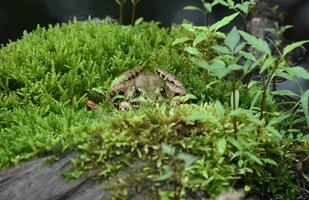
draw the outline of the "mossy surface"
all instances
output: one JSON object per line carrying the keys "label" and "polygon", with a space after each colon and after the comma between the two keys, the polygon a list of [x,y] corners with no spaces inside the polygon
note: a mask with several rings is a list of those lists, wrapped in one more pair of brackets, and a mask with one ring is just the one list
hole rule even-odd
{"label": "mossy surface", "polygon": [[[306,172],[296,170],[297,155],[306,156],[308,152],[308,138],[302,134],[294,135],[284,130],[287,126],[281,118],[276,106],[269,105],[269,115],[275,117],[271,126],[248,111],[252,97],[256,94],[257,87],[253,87],[249,90],[239,83],[240,105],[241,109],[232,112],[228,107],[232,85],[230,81],[217,81],[210,85],[205,85],[203,70],[192,64],[188,55],[182,49],[185,44],[172,46],[177,37],[190,37],[190,33],[178,26],[167,29],[161,29],[154,23],[142,23],[134,27],[103,23],[90,22],[74,22],[47,28],[39,28],[31,33],[25,33],[22,39],[2,47],[0,53],[0,168],[8,167],[42,154],[57,152],[63,153],[68,150],[75,149],[80,153],[74,163],[74,169],[68,176],[77,177],[91,169],[99,169],[101,178],[108,177],[137,159],[147,162],[144,179],[153,182],[153,192],[167,198],[186,198],[200,194],[212,198],[222,192],[243,187],[246,192],[280,194],[288,199],[293,197],[303,182],[295,179]],[[113,79],[124,71],[140,64],[147,68],[159,67],[173,74],[182,81],[187,89],[198,98],[198,104],[172,107],[159,105],[121,112],[116,110],[108,98],[107,93]],[[209,59],[214,56],[208,47],[221,40],[217,35],[211,35],[203,45]],[[86,110],[85,102],[89,99],[95,101],[100,106],[93,111]],[[237,118],[239,128],[236,136],[233,132],[232,118]]]}

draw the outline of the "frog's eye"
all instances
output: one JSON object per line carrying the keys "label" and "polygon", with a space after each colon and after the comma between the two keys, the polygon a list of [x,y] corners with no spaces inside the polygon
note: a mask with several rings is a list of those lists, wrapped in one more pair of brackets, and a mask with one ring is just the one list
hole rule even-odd
{"label": "frog's eye", "polygon": [[136,97],[141,95],[142,91],[141,88],[136,88],[134,96],[135,94]]}
{"label": "frog's eye", "polygon": [[180,96],[180,93],[176,92],[175,91],[174,96]]}
{"label": "frog's eye", "polygon": [[120,95],[124,95],[126,93],[124,91],[120,91],[116,94]]}
{"label": "frog's eye", "polygon": [[160,94],[164,97],[166,98],[167,96],[165,88],[160,88]]}

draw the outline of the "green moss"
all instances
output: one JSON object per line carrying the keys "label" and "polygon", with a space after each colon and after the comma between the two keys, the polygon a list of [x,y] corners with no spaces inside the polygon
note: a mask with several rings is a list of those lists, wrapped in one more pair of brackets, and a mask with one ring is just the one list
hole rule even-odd
{"label": "green moss", "polygon": [[[45,29],[38,27],[33,33],[25,33],[22,39],[2,47],[0,53],[0,168],[8,167],[47,152],[64,152],[70,149],[78,149],[79,155],[74,164],[75,168],[69,176],[77,177],[93,168],[101,170],[100,177],[108,177],[137,159],[151,163],[145,167],[145,178],[153,183],[153,193],[162,195],[184,197],[188,194],[204,194],[212,198],[221,192],[237,188],[245,188],[253,192],[258,187],[262,192],[294,196],[297,189],[295,178],[297,174],[295,167],[297,153],[307,155],[308,139],[299,133],[297,136],[285,130],[284,120],[270,127],[264,121],[260,121],[251,110],[239,110],[231,112],[229,106],[231,87],[230,81],[215,81],[214,77],[209,76],[209,84],[205,85],[203,70],[191,63],[189,55],[182,50],[188,44],[172,45],[177,37],[194,37],[181,27],[175,26],[170,29],[161,29],[154,23],[142,23],[134,27],[117,25],[108,23],[76,22],[59,25]],[[106,95],[112,80],[122,72],[137,65],[142,65],[148,68],[160,67],[176,75],[184,84],[189,91],[198,97],[198,105],[184,105],[170,108],[165,105],[124,112],[115,111]],[[249,109],[251,100],[256,93],[256,86],[247,91],[245,84],[238,83],[241,97],[240,107]],[[210,59],[215,55],[209,47],[222,39],[215,34],[210,34],[209,39],[199,45],[206,60]],[[89,98],[100,105],[95,111],[87,111],[84,104]],[[231,119],[236,117],[239,129],[237,136],[233,134]],[[161,149],[164,144],[176,149],[174,154],[163,153]],[[270,107],[269,116],[278,117],[277,107]],[[208,104],[204,102],[219,100],[224,103]],[[189,158],[194,158],[195,162],[187,166]],[[282,133],[282,137],[278,138],[278,131]],[[173,177],[166,178],[169,172]],[[291,189],[286,193],[286,186]]]}

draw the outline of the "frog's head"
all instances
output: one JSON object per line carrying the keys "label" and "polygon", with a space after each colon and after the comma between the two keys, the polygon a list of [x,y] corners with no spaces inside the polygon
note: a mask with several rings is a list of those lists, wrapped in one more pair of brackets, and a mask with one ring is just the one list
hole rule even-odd
{"label": "frog's head", "polygon": [[123,108],[131,107],[131,105],[149,104],[158,103],[168,102],[172,100],[176,96],[182,96],[187,94],[186,90],[180,81],[170,74],[162,70],[157,68],[154,72],[146,71],[142,70],[139,66],[135,68],[127,71],[122,74],[116,79],[117,81],[112,85],[111,92],[112,96],[119,95],[120,93],[122,99],[119,105],[120,108],[125,107]]}

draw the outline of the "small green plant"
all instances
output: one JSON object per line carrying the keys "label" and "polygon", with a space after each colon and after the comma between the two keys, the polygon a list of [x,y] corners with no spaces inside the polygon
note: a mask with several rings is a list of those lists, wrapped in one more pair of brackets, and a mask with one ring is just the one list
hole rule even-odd
{"label": "small green plant", "polygon": [[247,22],[250,11],[251,11],[255,4],[255,0],[241,0],[241,2],[236,4],[234,0],[217,0],[217,2],[224,6],[225,6],[230,9],[235,11],[240,14],[243,20],[243,29],[246,33],[247,29]]}
{"label": "small green plant", "polygon": [[216,0],[215,0],[211,3],[208,2],[208,0],[201,0],[201,1],[203,4],[203,9],[201,9],[195,6],[188,6],[184,7],[184,10],[188,10],[197,11],[201,12],[204,16],[205,20],[205,25],[208,26],[209,24],[209,19],[208,21],[209,16],[208,18],[209,13],[213,13],[212,12],[213,7],[217,5],[219,2]]}
{"label": "small green plant", "polygon": [[173,191],[161,191],[160,194],[162,199],[174,198],[178,199],[182,197],[182,194],[184,194],[184,187],[185,183],[183,183],[184,179],[184,171],[193,164],[196,159],[195,157],[189,154],[181,152],[176,152],[175,148],[171,146],[166,144],[161,144],[161,148],[163,155],[162,161],[159,162],[164,162],[166,155],[170,158],[170,162],[159,167],[163,169],[163,173],[159,176],[154,178],[154,181],[158,181],[158,182],[170,180],[174,186]]}

